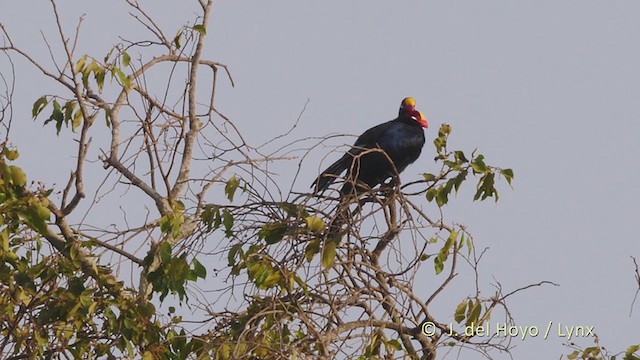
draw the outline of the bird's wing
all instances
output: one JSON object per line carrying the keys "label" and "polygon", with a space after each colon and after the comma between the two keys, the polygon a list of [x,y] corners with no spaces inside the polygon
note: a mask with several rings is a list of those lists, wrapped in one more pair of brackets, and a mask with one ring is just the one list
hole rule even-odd
{"label": "bird's wing", "polygon": [[315,187],[315,193],[326,190],[330,184],[334,182],[337,177],[349,168],[355,156],[367,149],[372,148],[377,146],[378,140],[389,128],[393,122],[393,120],[372,127],[360,135],[350,150],[321,173],[312,184],[311,187]]}
{"label": "bird's wing", "polygon": [[359,148],[361,149],[355,153],[351,153],[354,155],[362,151],[362,148],[368,148],[375,147],[379,140],[381,136],[389,130],[395,120],[393,120],[380,124],[369,129],[362,134],[358,138],[354,144],[353,150]]}

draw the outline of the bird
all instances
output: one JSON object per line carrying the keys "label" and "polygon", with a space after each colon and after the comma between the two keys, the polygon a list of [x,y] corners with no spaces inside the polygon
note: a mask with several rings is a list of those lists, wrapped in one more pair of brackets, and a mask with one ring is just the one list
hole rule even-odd
{"label": "bird", "polygon": [[322,193],[346,171],[345,181],[340,191],[341,196],[366,191],[384,182],[390,177],[397,181],[397,175],[404,171],[406,167],[416,161],[420,155],[425,142],[425,136],[423,128],[428,128],[428,123],[424,115],[415,108],[416,103],[413,98],[407,97],[402,100],[398,113],[398,117],[394,119],[370,128],[359,136],[349,151],[323,171],[311,185],[315,193]]}

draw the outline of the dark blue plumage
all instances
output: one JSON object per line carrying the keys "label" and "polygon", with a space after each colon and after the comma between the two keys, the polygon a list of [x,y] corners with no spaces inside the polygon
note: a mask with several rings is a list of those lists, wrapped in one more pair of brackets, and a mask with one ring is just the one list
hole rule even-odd
{"label": "dark blue plumage", "polygon": [[352,148],[338,160],[321,173],[311,186],[315,186],[315,192],[320,192],[325,190],[346,170],[345,182],[341,190],[341,194],[347,194],[353,191],[353,183],[359,184],[355,189],[359,191],[371,188],[400,173],[410,164],[418,159],[425,141],[423,128],[427,127],[427,121],[419,111],[415,110],[415,101],[411,98],[405,98],[401,105],[398,118],[376,126],[364,132],[356,141]]}

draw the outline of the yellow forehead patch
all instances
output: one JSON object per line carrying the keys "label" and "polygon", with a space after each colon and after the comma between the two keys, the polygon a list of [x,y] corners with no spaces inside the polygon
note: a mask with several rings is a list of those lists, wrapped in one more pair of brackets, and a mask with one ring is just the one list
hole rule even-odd
{"label": "yellow forehead patch", "polygon": [[404,99],[403,100],[401,106],[401,107],[406,108],[414,108],[416,103],[414,99],[412,97],[408,97]]}

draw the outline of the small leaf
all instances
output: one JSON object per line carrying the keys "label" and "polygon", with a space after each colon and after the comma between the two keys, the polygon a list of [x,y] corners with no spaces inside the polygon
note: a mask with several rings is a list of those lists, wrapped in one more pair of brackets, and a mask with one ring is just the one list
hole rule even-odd
{"label": "small leaf", "polygon": [[197,24],[199,25],[194,25],[192,29],[198,32],[202,35],[206,35],[206,28],[201,24]]}
{"label": "small leaf", "polygon": [[626,355],[631,355],[637,351],[640,350],[640,345],[632,345],[627,348],[625,352]]}
{"label": "small leaf", "polygon": [[263,264],[257,264],[257,269],[255,272],[254,277],[253,275],[254,282],[259,288],[266,279],[269,274],[269,270],[267,266]]}
{"label": "small leaf", "polygon": [[323,220],[316,216],[309,216],[305,218],[305,219],[307,226],[307,228],[311,231],[315,233],[319,233],[323,230],[324,230],[325,225]]}
{"label": "small leaf", "polygon": [[87,55],[85,55],[79,59],[76,64],[75,68],[75,72],[77,73],[81,73],[83,70],[87,59]]}
{"label": "small leaf", "polygon": [[34,104],[32,110],[32,115],[33,119],[35,119],[48,103],[47,96],[41,96]]}
{"label": "small leaf", "polygon": [[102,62],[106,63],[108,62],[112,54],[115,49],[115,48],[116,47],[112,48],[111,49],[104,58],[104,61]]}
{"label": "small leaf", "polygon": [[401,351],[403,349],[401,344],[400,343],[397,339],[393,339],[389,341],[388,340],[387,344],[397,351]]}
{"label": "small leaf", "polygon": [[473,324],[477,324],[482,308],[481,302],[477,301],[473,306],[468,314],[466,324],[467,326],[471,326]]}
{"label": "small leaf", "polygon": [[159,254],[161,259],[163,263],[167,263],[171,258],[172,251],[171,246],[168,242],[164,242],[160,244],[159,250]]}
{"label": "small leaf", "polygon": [[193,267],[193,271],[196,276],[203,279],[206,278],[206,269],[195,257],[192,261]]}
{"label": "small leaf", "polygon": [[434,260],[434,264],[435,274],[437,275],[441,273],[442,272],[444,268],[444,264],[440,257],[436,257]]}
{"label": "small leaf", "polygon": [[461,171],[460,172],[453,180],[454,188],[457,194],[461,185],[464,181],[466,178],[467,174],[467,170],[466,169]]}
{"label": "small leaf", "polygon": [[502,169],[501,171],[500,169],[500,174],[504,176],[509,185],[511,185],[511,181],[514,177],[514,174],[512,169]]}
{"label": "small leaf", "polygon": [[488,168],[484,162],[484,157],[481,153],[480,155],[478,155],[476,159],[475,159],[471,162],[471,166],[473,170],[474,174],[479,174],[488,172]]}
{"label": "small leaf", "polygon": [[68,101],[63,107],[62,109],[64,109],[64,117],[65,121],[69,121],[72,118],[73,112],[76,106],[76,102],[74,101]]}
{"label": "small leaf", "polygon": [[129,55],[125,50],[122,54],[122,64],[124,67],[128,67],[131,59]]}
{"label": "small leaf", "polygon": [[450,190],[448,186],[443,186],[437,190],[435,199],[438,206],[441,207],[447,204],[448,200],[448,195]]}
{"label": "small leaf", "polygon": [[230,202],[233,202],[234,195],[240,183],[240,181],[234,174],[227,182],[225,186],[225,193]]}
{"label": "small leaf", "polygon": [[55,121],[56,130],[58,135],[60,133],[62,125],[64,121],[64,115],[61,110],[61,107],[57,100],[53,100],[53,109],[52,113],[50,117],[46,122],[45,120],[45,124],[50,121]]}
{"label": "small leaf", "polygon": [[224,209],[222,213],[222,224],[224,225],[227,236],[230,236],[232,227],[233,227],[234,221],[233,215],[231,213],[228,209]]}
{"label": "small leaf", "polygon": [[265,223],[261,229],[258,233],[258,237],[265,240],[266,243],[270,245],[274,244],[280,241],[285,235],[289,225],[285,222],[279,222]]}
{"label": "small leaf", "polygon": [[456,160],[457,163],[467,163],[468,161],[469,160],[465,157],[464,152],[458,150],[454,152],[454,156]]}
{"label": "small leaf", "polygon": [[426,195],[426,199],[430,202],[434,199],[437,194],[437,190],[435,188],[431,188],[427,190]]}
{"label": "small leaf", "polygon": [[313,239],[311,240],[310,240],[305,249],[305,256],[306,260],[310,262],[316,254],[320,252],[320,239]]}
{"label": "small leaf", "polygon": [[229,251],[229,252],[227,257],[229,266],[231,266],[235,265],[235,258],[237,254],[239,254],[241,258],[243,254],[242,247],[242,243],[238,243],[233,245]]}
{"label": "small leaf", "polygon": [[175,37],[174,36],[173,42],[177,49],[180,49],[181,47],[181,39],[182,31],[178,31],[178,32]]}
{"label": "small leaf", "polygon": [[261,285],[261,287],[266,289],[269,288],[273,287],[278,284],[282,277],[279,271],[275,270],[276,269],[271,269],[267,276],[264,280]]}
{"label": "small leaf", "polygon": [[287,202],[278,202],[277,204],[279,208],[280,208],[285,211],[286,214],[291,217],[308,216],[308,213],[302,206],[295,204]]}
{"label": "small leaf", "polygon": [[82,118],[82,113],[80,109],[78,109],[73,116],[72,125],[72,131],[75,131],[81,125],[83,117]]}
{"label": "small leaf", "polygon": [[425,181],[434,181],[436,178],[437,177],[433,174],[429,173],[424,173],[422,174]]}
{"label": "small leaf", "polygon": [[494,176],[494,172],[489,172],[484,175],[478,182],[476,194],[474,196],[474,200],[484,200],[489,197],[494,197],[497,202],[498,198],[498,194],[494,186],[495,185]]}
{"label": "small leaf", "polygon": [[328,241],[324,244],[324,248],[322,250],[322,257],[321,261],[322,265],[325,269],[329,269],[332,265],[336,256],[336,252],[337,242],[335,241]]}
{"label": "small leaf", "polygon": [[461,323],[464,320],[467,307],[467,301],[463,300],[456,308],[454,315],[454,319],[457,323]]}
{"label": "small leaf", "polygon": [[131,87],[131,82],[129,78],[118,68],[114,67],[112,71],[118,78],[121,85],[126,89],[130,89]]}

